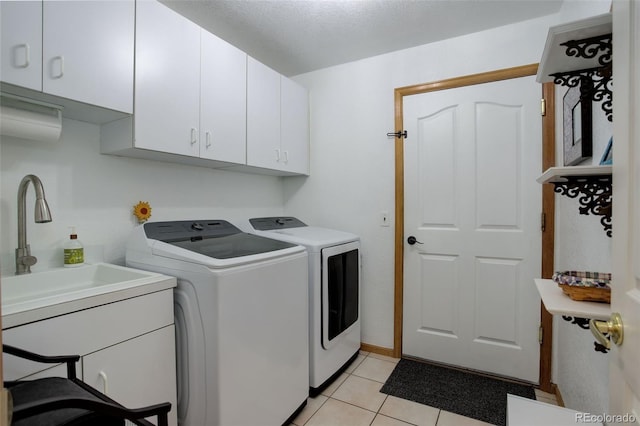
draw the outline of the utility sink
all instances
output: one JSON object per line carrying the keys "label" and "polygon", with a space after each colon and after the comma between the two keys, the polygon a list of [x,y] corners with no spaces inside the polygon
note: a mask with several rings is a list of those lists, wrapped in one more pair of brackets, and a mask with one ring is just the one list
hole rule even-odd
{"label": "utility sink", "polygon": [[72,268],[58,268],[29,274],[1,277],[2,301],[2,329],[46,318],[121,300],[173,287],[177,284],[175,278],[156,273],[104,263],[100,263]]}

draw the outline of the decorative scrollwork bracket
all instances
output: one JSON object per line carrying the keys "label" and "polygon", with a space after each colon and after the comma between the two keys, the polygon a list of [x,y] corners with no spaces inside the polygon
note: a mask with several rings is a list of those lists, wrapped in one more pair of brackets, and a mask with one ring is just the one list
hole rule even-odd
{"label": "decorative scrollwork bracket", "polygon": [[566,55],[579,58],[591,59],[597,57],[600,66],[593,68],[549,74],[554,78],[554,83],[568,87],[576,87],[584,77],[593,81],[593,85],[583,85],[584,89],[581,92],[581,100],[602,102],[602,108],[606,115],[608,120],[612,122],[612,33],[580,40],[573,40],[560,44],[566,47]]}
{"label": "decorative scrollwork bracket", "polygon": [[563,315],[562,318],[566,321],[571,322],[571,324],[575,324],[579,326],[581,328],[587,330],[589,330],[589,319],[578,317],[567,316]]}
{"label": "decorative scrollwork bracket", "polygon": [[611,218],[612,210],[612,175],[594,175],[592,176],[565,176],[566,182],[554,182],[554,192],[564,195],[570,198],[577,198],[580,204],[579,213],[583,215],[592,215],[601,216],[600,221],[608,237],[612,237],[612,222]]}
{"label": "decorative scrollwork bracket", "polygon": [[[566,321],[570,322],[577,325],[582,329],[589,330],[589,319],[579,317],[575,317],[563,315],[562,318]],[[594,342],[594,351],[604,353],[608,353],[609,349],[597,342]]]}

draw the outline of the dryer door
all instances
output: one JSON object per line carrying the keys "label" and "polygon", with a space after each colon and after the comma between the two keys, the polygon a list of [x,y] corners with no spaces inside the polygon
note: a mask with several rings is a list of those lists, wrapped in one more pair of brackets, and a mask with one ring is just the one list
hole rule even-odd
{"label": "dryer door", "polygon": [[358,241],[322,249],[322,346],[327,350],[339,340],[339,336],[355,324],[359,317],[360,267],[360,244]]}

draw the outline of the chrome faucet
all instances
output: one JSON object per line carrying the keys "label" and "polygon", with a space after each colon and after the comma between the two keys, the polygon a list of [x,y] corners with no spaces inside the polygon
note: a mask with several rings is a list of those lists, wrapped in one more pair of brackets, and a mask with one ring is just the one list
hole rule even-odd
{"label": "chrome faucet", "polygon": [[29,183],[33,184],[36,194],[36,199],[34,217],[35,223],[46,223],[52,221],[50,210],[46,200],[42,183],[38,177],[34,175],[27,175],[22,180],[19,186],[17,199],[18,207],[18,247],[16,250],[16,275],[31,273],[30,267],[37,262],[36,257],[30,255],[30,247],[27,243],[26,220],[26,194]]}

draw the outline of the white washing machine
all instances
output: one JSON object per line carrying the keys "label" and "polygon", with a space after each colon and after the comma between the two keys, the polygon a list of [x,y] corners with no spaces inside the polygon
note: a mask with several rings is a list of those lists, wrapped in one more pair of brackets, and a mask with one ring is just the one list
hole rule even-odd
{"label": "white washing machine", "polygon": [[293,217],[266,217],[249,219],[246,231],[306,247],[309,255],[309,353],[310,357],[309,364],[310,395],[315,396],[346,368],[358,355],[361,341],[360,310],[360,241],[358,235],[325,228],[310,226]]}
{"label": "white washing machine", "polygon": [[308,367],[308,292],[307,288],[308,258],[304,247],[243,232],[228,222],[220,220],[147,222],[136,228],[129,239],[126,252],[127,265],[177,277],[177,287],[174,292],[176,327],[178,386],[178,421],[182,426],[285,425],[306,403],[309,388]]}

